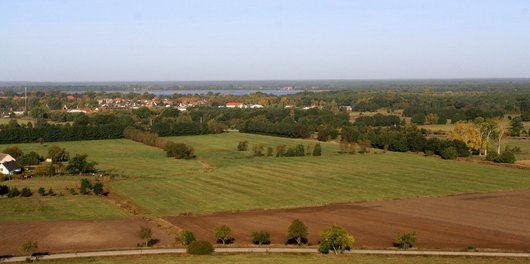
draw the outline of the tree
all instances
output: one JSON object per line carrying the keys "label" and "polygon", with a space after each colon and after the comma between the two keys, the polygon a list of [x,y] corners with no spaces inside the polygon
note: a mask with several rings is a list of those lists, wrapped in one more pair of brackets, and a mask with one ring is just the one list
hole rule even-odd
{"label": "tree", "polygon": [[41,196],[45,196],[46,195],[46,191],[44,187],[40,187],[38,190],[38,192]]}
{"label": "tree", "polygon": [[320,239],[320,244],[319,251],[326,254],[331,250],[336,254],[342,253],[346,250],[350,250],[354,242],[354,238],[343,228],[339,226],[334,225],[329,228],[324,230],[321,234]]}
{"label": "tree", "polygon": [[511,129],[510,131],[512,136],[520,136],[521,130],[525,129],[524,128],[524,127],[521,117],[516,117],[511,120]]}
{"label": "tree", "polygon": [[429,113],[428,115],[427,113],[426,119],[429,124],[437,124],[438,119],[438,115],[437,114]]}
{"label": "tree", "polygon": [[3,150],[2,152],[9,155],[15,159],[19,159],[23,154],[22,150],[16,146],[12,146],[14,147],[9,147]]}
{"label": "tree", "polygon": [[87,159],[88,154],[84,154],[82,155],[76,154],[76,156],[68,161],[68,165],[66,166],[66,170],[71,174],[87,173],[91,173],[96,171],[95,166],[98,163],[94,162],[88,162]]}
{"label": "tree", "polygon": [[463,142],[472,150],[480,150],[482,145],[482,139],[480,127],[473,123],[457,122],[454,126],[453,130],[448,133],[448,138],[452,140],[459,140]]}
{"label": "tree", "polygon": [[195,236],[193,232],[188,230],[182,230],[180,234],[180,239],[183,245],[188,245],[195,241],[197,241],[196,240]]}
{"label": "tree", "polygon": [[50,165],[47,170],[47,175],[49,176],[53,176],[56,174],[55,165],[54,167],[53,163],[51,164]]}
{"label": "tree", "polygon": [[306,225],[301,221],[299,219],[295,219],[291,224],[288,229],[287,239],[287,243],[296,243],[297,245],[301,245],[307,243],[308,229]]}
{"label": "tree", "polygon": [[426,121],[426,115],[423,113],[417,113],[413,115],[411,119],[411,122],[415,124],[424,124]]}
{"label": "tree", "polygon": [[220,242],[224,245],[228,243],[232,242],[233,238],[231,234],[231,228],[227,225],[220,225],[222,226],[217,226],[214,231],[215,237],[218,243]]}
{"label": "tree", "polygon": [[322,149],[320,143],[316,143],[314,148],[313,151],[312,155],[315,156],[321,156],[322,152]]}
{"label": "tree", "polygon": [[18,163],[24,166],[33,165],[37,165],[42,161],[44,160],[43,157],[42,157],[35,152],[33,151],[23,155],[19,158],[17,160]]}
{"label": "tree", "polygon": [[253,232],[252,235],[252,239],[253,243],[259,245],[266,244],[270,244],[271,240],[270,239],[270,233],[264,231],[261,231],[257,232]]}
{"label": "tree", "polygon": [[145,246],[148,247],[150,242],[152,238],[152,235],[153,233],[151,228],[147,226],[141,226],[140,228],[139,235],[140,239],[144,241],[145,242]]}
{"label": "tree", "polygon": [[66,150],[65,148],[60,148],[60,147],[56,145],[53,145],[48,148],[48,158],[50,158],[54,164],[60,162],[66,161],[69,160],[69,154]]}

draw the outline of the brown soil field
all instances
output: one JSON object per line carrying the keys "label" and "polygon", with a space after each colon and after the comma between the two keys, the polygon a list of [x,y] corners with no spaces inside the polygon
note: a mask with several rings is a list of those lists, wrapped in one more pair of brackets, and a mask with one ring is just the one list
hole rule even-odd
{"label": "brown soil field", "polygon": [[391,247],[398,233],[415,231],[417,235],[417,247],[428,249],[455,249],[460,250],[470,246],[481,249],[530,250],[530,190],[521,191],[459,195],[455,196],[356,203],[338,204],[314,207],[218,213],[207,215],[168,217],[167,220],[182,228],[193,231],[198,238],[214,242],[213,230],[217,225],[226,224],[230,226],[237,244],[251,244],[251,232],[261,230],[270,232],[273,245],[285,243],[287,230],[290,222],[297,218],[303,221],[309,227],[309,243],[317,244],[321,230],[333,224],[344,226],[356,239],[354,247],[381,248]]}
{"label": "brown soil field", "polygon": [[85,251],[91,250],[108,249],[131,247],[136,247],[137,243],[143,243],[138,235],[141,225],[149,225],[153,231],[153,239],[161,240],[156,245],[167,245],[174,242],[174,238],[168,236],[164,230],[160,229],[144,220],[140,219],[127,219],[125,220],[108,220],[86,221],[8,221],[0,222],[0,255],[13,255],[20,254],[19,249],[21,244],[29,240],[37,241],[39,245],[39,252]]}

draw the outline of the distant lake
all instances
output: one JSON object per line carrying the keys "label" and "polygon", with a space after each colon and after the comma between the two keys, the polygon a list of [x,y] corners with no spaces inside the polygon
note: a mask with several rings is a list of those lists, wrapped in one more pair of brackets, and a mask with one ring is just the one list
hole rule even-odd
{"label": "distant lake", "polygon": [[[116,92],[125,94],[130,93],[142,94],[146,92],[159,96],[162,95],[167,95],[180,94],[184,95],[189,94],[196,94],[201,95],[206,94],[210,92],[214,93],[219,93],[227,95],[244,95],[253,94],[259,92],[268,94],[279,95],[286,95],[295,94],[301,92],[300,90],[147,90],[149,91],[143,90],[138,91],[105,91],[108,93],[114,93]],[[77,93],[82,93],[82,91],[62,91],[70,94]]]}

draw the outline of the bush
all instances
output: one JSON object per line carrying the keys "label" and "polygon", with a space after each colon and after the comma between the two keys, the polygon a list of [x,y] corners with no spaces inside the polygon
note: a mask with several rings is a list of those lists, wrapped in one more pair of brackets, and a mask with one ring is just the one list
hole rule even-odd
{"label": "bush", "polygon": [[99,182],[96,182],[93,186],[93,193],[96,195],[102,195],[104,192],[104,187],[103,183],[98,181]]}
{"label": "bush", "polygon": [[264,231],[261,231],[257,232],[253,232],[252,235],[252,242],[255,244],[259,245],[266,244],[270,244],[271,242],[270,237],[270,233]]}
{"label": "bush", "polygon": [[248,149],[248,141],[241,141],[238,143],[237,150],[240,151],[247,151]]}
{"label": "bush", "polygon": [[210,242],[206,241],[193,241],[188,245],[187,249],[187,253],[193,255],[207,255],[212,254],[214,250],[212,245]]}
{"label": "bush", "polygon": [[448,147],[444,149],[443,149],[441,153],[440,154],[443,159],[456,159],[458,156],[458,152],[456,148],[454,147]]}
{"label": "bush", "polygon": [[415,232],[411,232],[413,233],[398,234],[398,237],[396,242],[394,242],[394,247],[400,248],[401,249],[405,249],[405,250],[410,248],[413,247],[413,244],[416,243],[416,236]]}
{"label": "bush", "polygon": [[32,196],[33,193],[31,191],[28,187],[25,187],[21,190],[20,195],[22,197],[28,197]]}
{"label": "bush", "polygon": [[312,155],[315,156],[321,156],[322,152],[321,144],[319,143],[317,143],[314,148],[313,151]]}
{"label": "bush", "polygon": [[177,159],[192,159],[196,158],[193,147],[190,146],[182,143],[177,143],[169,141],[170,142],[167,142],[164,148],[166,152],[167,157],[173,157]]}
{"label": "bush", "polygon": [[48,195],[51,196],[55,196],[56,195],[52,188],[51,187],[48,191]]}
{"label": "bush", "polygon": [[38,192],[41,196],[45,196],[46,195],[46,191],[44,187],[40,187],[38,190]]}
{"label": "bush", "polygon": [[510,151],[506,151],[502,153],[494,160],[494,161],[498,163],[515,163],[516,159],[514,154]]}
{"label": "bush", "polygon": [[187,230],[183,230],[180,234],[180,238],[182,242],[183,245],[189,245],[193,242],[197,240],[196,239],[193,232]]}
{"label": "bush", "polygon": [[80,193],[85,195],[89,194],[91,189],[92,189],[92,185],[90,180],[85,178],[84,178],[82,179],[81,180],[80,189]]}
{"label": "bush", "polygon": [[485,158],[488,161],[494,161],[500,156],[496,153],[498,152],[493,151],[489,151]]}
{"label": "bush", "polygon": [[4,185],[0,185],[0,197],[6,195],[10,192],[10,188],[9,187]]}
{"label": "bush", "polygon": [[6,195],[10,198],[16,197],[20,195],[20,192],[17,187],[12,187],[14,188],[10,188],[8,194]]}

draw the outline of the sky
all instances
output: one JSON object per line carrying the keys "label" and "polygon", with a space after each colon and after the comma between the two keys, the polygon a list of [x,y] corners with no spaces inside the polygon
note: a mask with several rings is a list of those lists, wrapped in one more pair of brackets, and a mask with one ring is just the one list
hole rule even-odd
{"label": "sky", "polygon": [[432,0],[299,0],[197,0],[151,1],[117,0],[0,0],[0,81],[143,81],[341,79],[518,78],[530,78],[530,1],[502,0]]}

